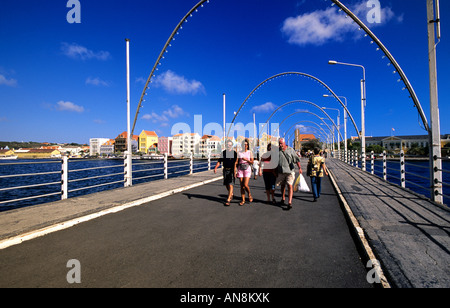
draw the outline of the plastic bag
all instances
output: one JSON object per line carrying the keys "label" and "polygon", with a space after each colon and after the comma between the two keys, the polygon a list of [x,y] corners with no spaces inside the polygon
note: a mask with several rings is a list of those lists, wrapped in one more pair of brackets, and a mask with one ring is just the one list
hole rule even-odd
{"label": "plastic bag", "polygon": [[299,177],[299,182],[297,186],[298,191],[301,192],[310,192],[310,189],[306,182],[306,181],[302,174],[300,174]]}

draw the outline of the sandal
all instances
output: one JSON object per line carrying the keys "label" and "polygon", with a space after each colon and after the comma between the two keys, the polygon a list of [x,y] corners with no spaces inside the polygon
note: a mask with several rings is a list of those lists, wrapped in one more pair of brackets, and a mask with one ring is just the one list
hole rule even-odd
{"label": "sandal", "polygon": [[241,206],[243,206],[245,204],[245,200],[243,200],[238,204]]}
{"label": "sandal", "polygon": [[253,197],[251,196],[249,196],[249,202],[252,203],[253,201]]}

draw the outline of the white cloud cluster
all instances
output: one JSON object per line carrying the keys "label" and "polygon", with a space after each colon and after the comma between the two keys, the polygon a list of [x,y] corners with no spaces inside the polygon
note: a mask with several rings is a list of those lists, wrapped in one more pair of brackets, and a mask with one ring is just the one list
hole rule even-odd
{"label": "white cloud cluster", "polygon": [[162,112],[162,114],[158,114],[154,112],[147,114],[143,115],[142,118],[143,119],[151,121],[154,123],[158,123],[159,122],[164,125],[165,123],[163,122],[168,122],[170,118],[174,119],[188,114],[182,109],[182,108],[177,105],[172,105],[169,109]]}
{"label": "white cloud cluster", "polygon": [[255,106],[251,109],[251,112],[262,113],[266,113],[274,110],[278,107],[276,105],[271,102],[267,102],[267,103],[261,105]]}
{"label": "white cloud cluster", "polygon": [[66,43],[62,43],[61,50],[64,55],[70,58],[76,59],[87,60],[94,59],[104,61],[108,60],[111,56],[109,52],[105,51],[100,51],[96,52],[89,49],[83,46],[79,45],[75,43],[70,44]]}
{"label": "white cloud cluster", "polygon": [[85,83],[88,85],[100,86],[109,87],[109,83],[97,77],[97,78],[88,77]]}
{"label": "white cloud cluster", "polygon": [[[310,44],[319,46],[331,41],[343,41],[349,34],[355,36],[358,32],[358,26],[354,24],[351,18],[346,18],[346,14],[338,11],[337,7],[331,7],[324,10],[319,10],[303,14],[296,17],[289,17],[284,22],[281,31],[287,38],[289,43],[302,46]],[[397,16],[390,7],[380,7],[380,19],[381,23],[368,23],[365,21],[373,8],[369,6],[366,0],[350,7],[350,10],[364,22],[372,27],[384,24],[394,19],[398,22],[403,21],[403,15]]]}
{"label": "white cloud cluster", "polygon": [[65,111],[81,113],[84,112],[84,107],[80,106],[68,101],[60,101],[56,103],[55,109],[59,111]]}
{"label": "white cloud cluster", "polygon": [[155,78],[154,82],[154,86],[161,87],[167,91],[171,93],[180,94],[190,94],[194,95],[200,93],[205,93],[205,89],[202,83],[198,81],[194,80],[188,81],[184,76],[180,76],[170,70],[168,70]]}

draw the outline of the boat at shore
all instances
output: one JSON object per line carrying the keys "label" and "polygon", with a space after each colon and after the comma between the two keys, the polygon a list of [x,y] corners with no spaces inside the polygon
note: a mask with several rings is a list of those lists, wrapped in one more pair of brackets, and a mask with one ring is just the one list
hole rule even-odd
{"label": "boat at shore", "polygon": [[16,155],[12,155],[10,156],[0,156],[0,160],[11,160],[16,159],[19,157]]}

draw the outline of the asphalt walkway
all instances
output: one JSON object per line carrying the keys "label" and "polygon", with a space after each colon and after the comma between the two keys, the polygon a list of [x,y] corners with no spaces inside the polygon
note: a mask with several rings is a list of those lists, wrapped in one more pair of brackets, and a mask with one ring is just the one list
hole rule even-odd
{"label": "asphalt walkway", "polygon": [[[262,179],[250,181],[254,202],[240,207],[236,196],[229,208],[224,205],[226,190],[216,175],[211,171],[180,178],[158,181],[71,199],[26,209],[0,213],[1,239],[4,246],[0,251],[0,287],[113,287],[250,288],[349,287],[374,287],[366,280],[367,270],[359,254],[334,190],[328,178],[324,180],[323,194],[318,202],[313,203],[311,194],[295,193],[293,209],[266,203]],[[78,260],[81,283],[68,283],[67,276],[71,269],[69,260]],[[35,235],[35,230],[42,232],[17,245],[10,238],[21,240],[21,234]],[[45,234],[55,226],[61,231]],[[103,211],[104,215],[95,216],[98,211]],[[66,220],[76,221],[67,225]]]}

